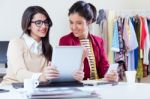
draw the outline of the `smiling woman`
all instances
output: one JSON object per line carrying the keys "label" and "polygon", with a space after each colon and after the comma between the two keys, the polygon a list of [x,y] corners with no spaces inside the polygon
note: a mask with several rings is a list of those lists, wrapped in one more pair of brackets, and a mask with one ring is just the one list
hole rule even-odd
{"label": "smiling woman", "polygon": [[110,72],[109,74],[105,74],[109,66],[108,60],[104,50],[104,43],[102,38],[94,35],[89,32],[89,25],[90,25],[95,22],[97,12],[95,7],[93,4],[84,2],[85,1],[77,1],[70,7],[68,15],[69,17],[71,33],[68,34],[60,38],[59,44],[62,45],[74,46],[78,46],[80,45],[84,47],[86,55],[84,61],[84,79],[99,79],[104,77],[107,79],[105,80],[114,81],[118,81],[118,76],[117,71]]}
{"label": "smiling woman", "polygon": [[44,76],[42,79],[41,75],[44,75],[44,71],[43,73],[44,68],[48,65],[48,63],[51,59],[52,52],[52,48],[50,44],[49,43],[49,31],[52,25],[52,22],[48,14],[42,7],[38,6],[29,6],[25,11],[22,17],[22,27],[23,33],[21,37],[19,38],[14,39],[10,41],[8,48],[7,57],[8,55],[8,67],[6,77],[5,75],[1,84],[7,84],[23,82],[25,80],[23,79],[29,78],[42,81],[44,79],[45,81]]}
{"label": "smiling woman", "polygon": [[[25,11],[22,17],[22,25],[23,35],[19,38],[11,40],[8,47],[8,53],[7,51],[8,61],[8,67],[6,76],[4,77],[2,83],[0,84],[2,84],[23,83],[25,79],[31,79],[35,81],[39,81],[46,82],[59,77],[59,72],[57,68],[51,64],[52,51],[52,47],[49,42],[49,31],[52,26],[52,22],[47,12],[42,7],[38,6],[29,6]],[[73,75],[73,78],[78,81],[82,80],[84,75],[83,71],[77,70],[76,71]]]}

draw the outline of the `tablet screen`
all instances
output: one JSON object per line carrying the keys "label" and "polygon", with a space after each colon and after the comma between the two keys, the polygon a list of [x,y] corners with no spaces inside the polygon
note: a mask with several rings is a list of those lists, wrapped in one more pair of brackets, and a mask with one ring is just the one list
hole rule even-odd
{"label": "tablet screen", "polygon": [[58,70],[60,74],[59,78],[53,79],[52,82],[66,82],[75,81],[75,79],[73,77],[74,72],[80,68],[82,61],[83,47],[79,46],[58,46],[53,48],[52,59],[52,65],[56,66],[56,67]]}

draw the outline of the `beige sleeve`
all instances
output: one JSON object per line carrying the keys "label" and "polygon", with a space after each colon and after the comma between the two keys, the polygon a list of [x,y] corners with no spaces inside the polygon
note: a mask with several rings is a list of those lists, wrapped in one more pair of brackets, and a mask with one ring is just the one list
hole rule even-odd
{"label": "beige sleeve", "polygon": [[22,81],[26,78],[31,78],[33,73],[27,70],[26,66],[24,62],[24,49],[25,51],[24,45],[22,40],[12,40],[14,41],[10,41],[8,48],[7,56],[8,58],[8,67],[10,71],[11,69],[12,74],[16,76],[16,80],[21,81],[19,82],[24,82]]}

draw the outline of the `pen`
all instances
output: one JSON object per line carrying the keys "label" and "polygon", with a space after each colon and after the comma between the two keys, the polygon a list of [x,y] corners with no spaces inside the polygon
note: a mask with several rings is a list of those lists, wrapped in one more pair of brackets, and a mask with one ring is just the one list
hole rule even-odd
{"label": "pen", "polygon": [[84,86],[94,86],[94,84],[84,84]]}
{"label": "pen", "polygon": [[5,89],[0,89],[0,93],[9,92],[9,90]]}

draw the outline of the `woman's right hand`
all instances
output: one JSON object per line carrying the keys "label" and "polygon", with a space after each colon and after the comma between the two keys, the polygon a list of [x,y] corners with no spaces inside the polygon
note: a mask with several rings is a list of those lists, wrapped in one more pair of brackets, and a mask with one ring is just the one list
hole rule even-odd
{"label": "woman's right hand", "polygon": [[55,66],[51,65],[50,61],[48,65],[48,66],[44,68],[44,70],[41,75],[40,77],[40,81],[44,81],[45,82],[49,80],[51,80],[55,78],[59,77],[59,72]]}

